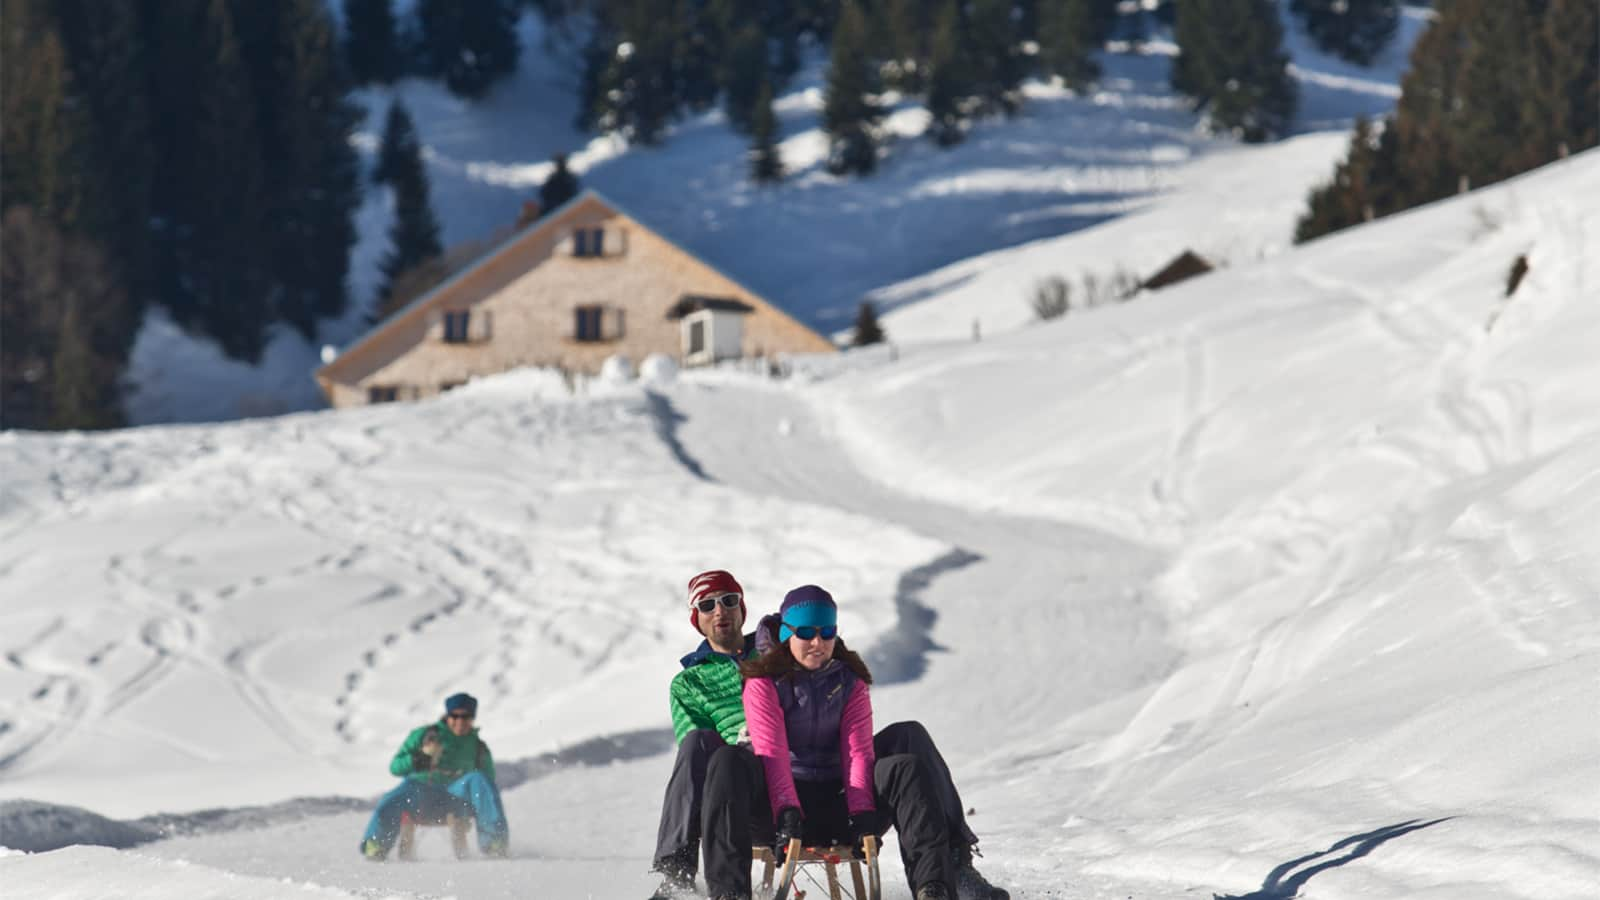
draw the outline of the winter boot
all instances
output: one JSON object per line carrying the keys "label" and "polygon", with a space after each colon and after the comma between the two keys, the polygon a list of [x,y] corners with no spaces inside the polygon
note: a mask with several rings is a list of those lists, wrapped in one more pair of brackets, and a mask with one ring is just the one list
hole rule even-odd
{"label": "winter boot", "polygon": [[654,871],[661,873],[664,879],[649,900],[679,900],[696,896],[694,860],[697,848],[691,847],[672,856],[658,859],[653,867]]}
{"label": "winter boot", "polygon": [[973,866],[973,854],[970,848],[961,847],[956,850],[955,857],[957,900],[1009,900],[1010,894],[1003,889],[993,885]]}
{"label": "winter boot", "polygon": [[934,881],[925,883],[918,888],[915,894],[915,900],[951,900],[947,887],[943,882]]}
{"label": "winter boot", "polygon": [[377,839],[369,838],[363,841],[360,847],[360,852],[365,859],[375,862],[383,862],[388,854]]}

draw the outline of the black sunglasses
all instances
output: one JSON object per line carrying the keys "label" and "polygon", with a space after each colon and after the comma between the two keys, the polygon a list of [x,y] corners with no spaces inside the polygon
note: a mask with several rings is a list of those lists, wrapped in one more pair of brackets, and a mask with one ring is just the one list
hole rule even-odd
{"label": "black sunglasses", "polygon": [[712,612],[719,603],[723,606],[731,609],[737,607],[743,599],[739,593],[726,593],[716,597],[708,597],[698,601],[695,605],[699,612],[708,614]]}
{"label": "black sunglasses", "polygon": [[464,712],[450,712],[446,715],[448,719],[457,719],[472,720],[476,717],[474,713]]}
{"label": "black sunglasses", "polygon": [[825,640],[831,640],[836,637],[838,629],[836,625],[816,626],[794,626],[784,622],[790,629],[794,636],[807,641],[814,639],[819,636]]}

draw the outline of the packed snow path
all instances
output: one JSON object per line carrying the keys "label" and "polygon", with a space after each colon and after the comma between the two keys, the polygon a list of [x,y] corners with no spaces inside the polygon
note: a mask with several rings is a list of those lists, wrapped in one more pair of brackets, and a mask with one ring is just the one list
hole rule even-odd
{"label": "packed snow path", "polygon": [[[863,475],[833,431],[836,426],[827,413],[814,407],[812,392],[744,380],[680,384],[666,396],[681,419],[678,437],[687,454],[711,477],[756,495],[784,497],[901,525],[949,545],[953,550],[914,578],[920,588],[901,600],[933,611],[930,652],[916,654],[925,612],[903,609],[899,637],[887,654],[875,646],[865,647],[870,663],[918,677],[913,682],[874,694],[878,723],[913,717],[928,725],[952,761],[972,759],[1038,731],[1040,710],[1083,710],[1152,682],[1166,673],[1174,657],[1162,642],[1162,617],[1144,603],[1142,588],[1155,573],[1161,556],[1155,551],[1103,533],[1054,520],[1011,516],[923,499],[887,488]],[[840,596],[843,633],[849,633],[850,597]],[[969,727],[979,710],[991,726],[981,730]],[[971,765],[971,777],[980,779],[983,765]],[[795,586],[808,580],[804,572],[795,572]],[[1058,661],[1041,673],[1039,663]]]}

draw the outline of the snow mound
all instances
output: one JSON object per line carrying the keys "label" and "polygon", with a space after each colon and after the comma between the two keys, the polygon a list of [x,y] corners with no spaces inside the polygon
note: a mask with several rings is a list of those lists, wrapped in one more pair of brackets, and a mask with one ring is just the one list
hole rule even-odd
{"label": "snow mound", "polygon": [[640,368],[640,379],[647,384],[664,385],[672,383],[678,376],[678,365],[671,357],[661,353],[654,353],[647,356],[643,361]]}
{"label": "snow mound", "polygon": [[635,379],[635,371],[631,360],[624,354],[613,354],[603,361],[599,377],[602,382],[610,384],[625,384]]}
{"label": "snow mound", "polygon": [[113,820],[84,809],[24,800],[0,801],[0,847],[29,852],[49,851],[76,844],[93,845],[115,848],[128,848],[154,840],[161,836],[156,829]]}

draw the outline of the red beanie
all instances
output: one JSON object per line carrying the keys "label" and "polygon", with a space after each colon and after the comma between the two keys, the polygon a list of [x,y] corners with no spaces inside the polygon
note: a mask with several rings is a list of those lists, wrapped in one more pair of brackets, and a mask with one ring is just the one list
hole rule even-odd
{"label": "red beanie", "polygon": [[730,592],[739,594],[741,617],[747,617],[742,587],[729,572],[722,570],[710,570],[697,575],[688,582],[688,603],[691,611],[690,622],[699,633],[697,603],[706,597],[722,595]]}

